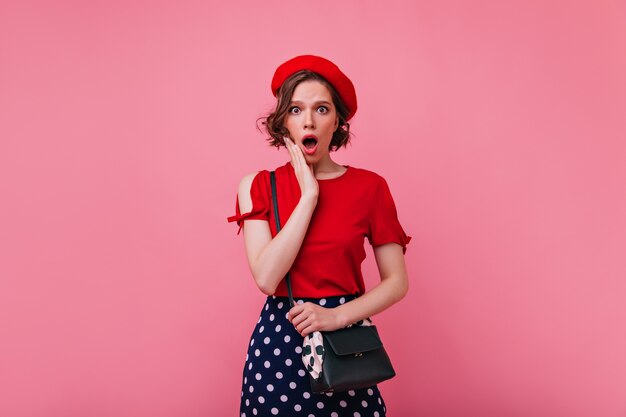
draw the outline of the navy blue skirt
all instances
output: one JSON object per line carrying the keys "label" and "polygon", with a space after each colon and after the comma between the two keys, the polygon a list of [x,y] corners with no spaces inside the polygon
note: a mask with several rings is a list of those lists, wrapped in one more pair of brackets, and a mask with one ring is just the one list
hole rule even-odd
{"label": "navy blue skirt", "polygon": [[[303,338],[286,318],[290,308],[287,297],[268,296],[250,339],[243,375],[240,409],[240,417],[267,416],[343,417],[386,417],[386,406],[376,385],[366,388],[351,391],[320,394],[312,393],[308,375],[301,358]],[[354,295],[321,298],[295,298],[296,303],[312,302],[322,306],[331,308],[353,299]]]}

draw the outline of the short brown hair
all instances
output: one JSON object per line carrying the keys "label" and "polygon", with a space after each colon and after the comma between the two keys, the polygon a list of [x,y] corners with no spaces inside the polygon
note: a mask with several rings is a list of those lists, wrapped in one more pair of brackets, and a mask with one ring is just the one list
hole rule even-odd
{"label": "short brown hair", "polygon": [[338,127],[333,134],[329,148],[330,151],[338,150],[341,146],[347,147],[351,137],[350,124],[346,121],[349,111],[335,89],[325,78],[318,74],[309,70],[303,70],[293,74],[282,84],[277,93],[277,100],[275,109],[270,113],[257,119],[257,130],[262,131],[258,126],[259,120],[263,120],[263,124],[266,132],[270,136],[267,140],[271,146],[277,147],[284,146],[283,136],[288,136],[289,132],[283,125],[285,117],[290,108],[290,103],[294,92],[297,85],[306,80],[315,80],[319,81],[327,87],[331,95],[337,114],[339,120]]}

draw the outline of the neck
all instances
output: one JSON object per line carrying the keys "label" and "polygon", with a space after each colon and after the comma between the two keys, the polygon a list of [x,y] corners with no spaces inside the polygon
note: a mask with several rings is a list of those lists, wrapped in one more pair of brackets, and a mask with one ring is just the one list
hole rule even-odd
{"label": "neck", "polygon": [[312,164],[315,173],[331,173],[336,172],[342,169],[341,165],[335,162],[328,156]]}

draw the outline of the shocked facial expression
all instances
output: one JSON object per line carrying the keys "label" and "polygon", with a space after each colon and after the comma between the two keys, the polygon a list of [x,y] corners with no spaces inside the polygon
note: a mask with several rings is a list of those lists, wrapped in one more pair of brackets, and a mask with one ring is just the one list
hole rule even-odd
{"label": "shocked facial expression", "polygon": [[285,127],[289,130],[291,138],[302,151],[308,163],[316,162],[328,155],[332,137],[338,126],[339,120],[330,92],[326,86],[317,80],[307,80],[298,84],[294,91],[284,123]]}

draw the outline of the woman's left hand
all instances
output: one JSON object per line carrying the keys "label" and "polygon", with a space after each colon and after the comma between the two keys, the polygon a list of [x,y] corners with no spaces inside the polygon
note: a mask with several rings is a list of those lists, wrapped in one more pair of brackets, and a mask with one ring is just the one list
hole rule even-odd
{"label": "woman's left hand", "polygon": [[289,310],[287,318],[294,326],[303,337],[315,331],[332,331],[340,328],[345,327],[341,322],[340,316],[335,312],[333,308],[326,308],[310,302],[306,302],[302,304],[297,304]]}

